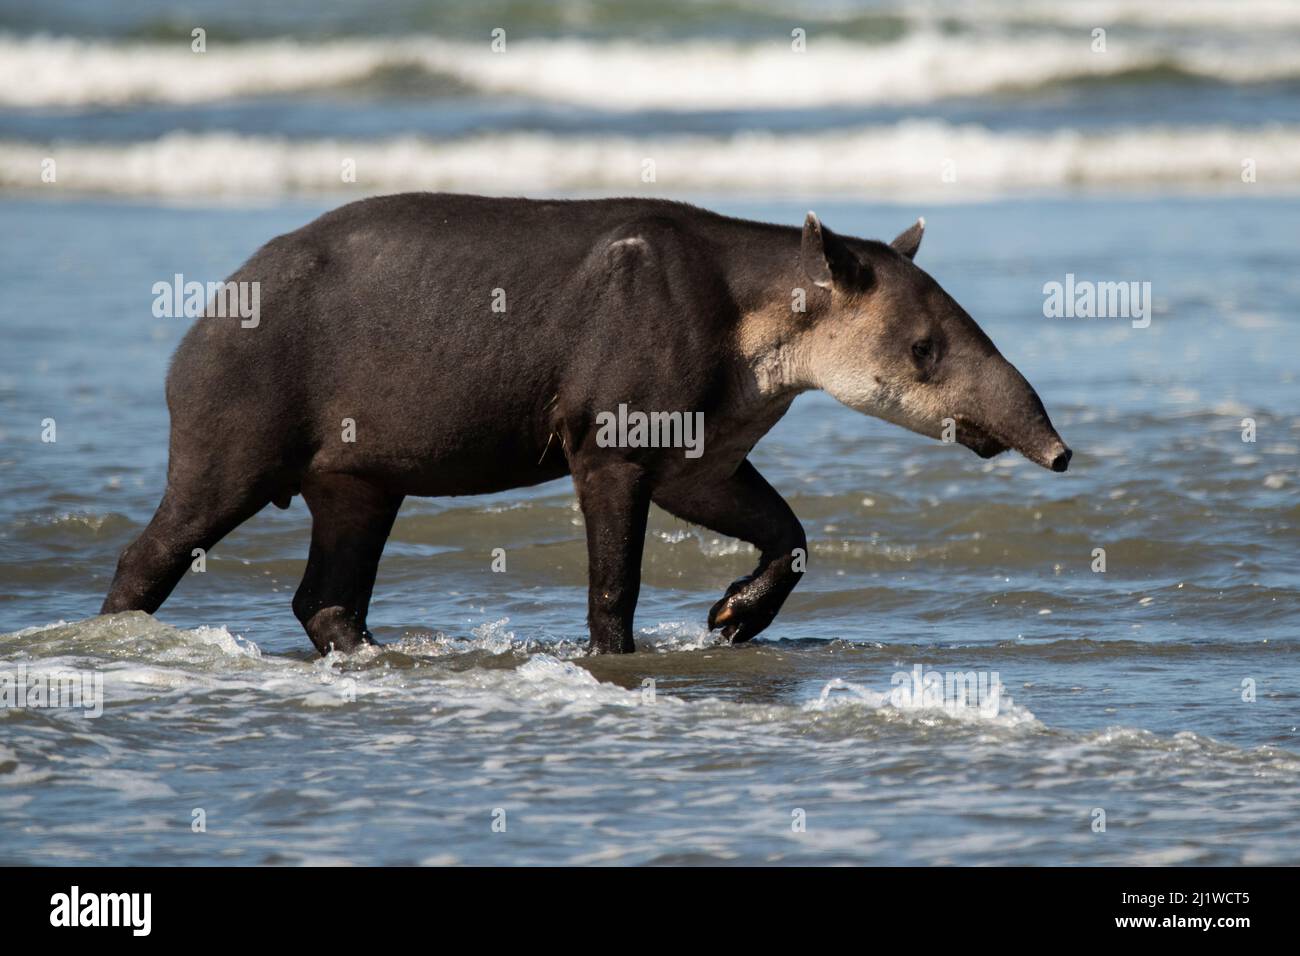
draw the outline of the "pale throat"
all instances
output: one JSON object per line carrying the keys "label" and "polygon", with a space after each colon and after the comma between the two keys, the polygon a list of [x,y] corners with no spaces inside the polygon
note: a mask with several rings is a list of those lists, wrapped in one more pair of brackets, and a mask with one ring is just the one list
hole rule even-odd
{"label": "pale throat", "polygon": [[806,329],[800,329],[787,300],[744,314],[738,326],[735,342],[740,375],[745,392],[756,398],[767,400],[792,398],[801,392],[817,387],[812,378],[808,360]]}

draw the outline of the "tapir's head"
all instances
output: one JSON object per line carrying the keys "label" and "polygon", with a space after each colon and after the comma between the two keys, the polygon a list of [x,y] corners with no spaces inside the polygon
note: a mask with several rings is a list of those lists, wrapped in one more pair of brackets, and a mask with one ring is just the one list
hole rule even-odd
{"label": "tapir's head", "polygon": [[913,260],[921,241],[925,220],[920,220],[888,245],[834,235],[810,212],[803,230],[800,264],[808,279],[827,292],[820,297],[823,304],[801,334],[803,363],[811,383],[852,408],[932,437],[958,441],[986,459],[1011,448],[1038,464],[1059,473],[1066,470],[1072,454],[1054,428],[1037,394],[1017,369],[1006,360],[972,318]]}

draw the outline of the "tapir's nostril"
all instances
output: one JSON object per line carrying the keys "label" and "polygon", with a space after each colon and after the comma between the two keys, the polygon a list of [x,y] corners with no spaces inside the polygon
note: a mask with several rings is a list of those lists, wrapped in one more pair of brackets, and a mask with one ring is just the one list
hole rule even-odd
{"label": "tapir's nostril", "polygon": [[1052,471],[1060,473],[1066,471],[1072,456],[1072,451],[1068,448],[1064,448],[1052,461],[1050,466]]}

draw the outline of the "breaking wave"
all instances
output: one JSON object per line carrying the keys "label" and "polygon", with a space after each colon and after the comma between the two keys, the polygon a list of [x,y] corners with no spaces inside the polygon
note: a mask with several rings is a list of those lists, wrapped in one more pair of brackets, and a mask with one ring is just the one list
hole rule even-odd
{"label": "breaking wave", "polygon": [[[939,121],[910,121],[892,125],[802,135],[758,133],[662,138],[608,135],[559,136],[526,132],[489,134],[442,142],[409,135],[384,141],[304,140],[229,133],[174,133],[140,143],[61,143],[0,142],[0,188],[38,189],[43,158],[57,158],[60,187],[77,192],[185,197],[251,196],[348,191],[370,193],[412,189],[493,191],[608,190],[630,194],[680,191],[893,195],[900,190],[958,201],[972,194],[1070,187],[1250,188],[1251,192],[1289,190],[1300,184],[1300,127],[1279,125],[1248,129],[1223,126],[1119,129],[1107,132],[995,132],[977,125],[954,125]],[[345,184],[339,174],[345,159],[355,162],[357,185]],[[654,159],[657,183],[648,186],[640,180],[645,159]],[[1242,162],[1253,158],[1258,181],[1242,186]]]}
{"label": "breaking wave", "polygon": [[433,37],[357,38],[317,41],[278,39],[212,45],[202,54],[191,52],[187,42],[121,42],[56,36],[0,36],[0,105],[37,108],[124,105],[136,103],[186,104],[348,87],[393,73],[421,73],[454,89],[618,110],[653,109],[674,110],[792,108],[910,103],[1042,88],[1062,83],[1129,78],[1136,73],[1238,84],[1300,79],[1300,62],[1289,39],[1266,34],[1223,39],[1117,38],[1104,53],[1093,53],[1087,32],[987,36],[922,30],[881,44],[810,35],[805,53],[792,53],[788,36],[777,34],[770,43],[700,38],[664,43],[611,39],[522,39],[493,54],[487,42],[471,43]]}

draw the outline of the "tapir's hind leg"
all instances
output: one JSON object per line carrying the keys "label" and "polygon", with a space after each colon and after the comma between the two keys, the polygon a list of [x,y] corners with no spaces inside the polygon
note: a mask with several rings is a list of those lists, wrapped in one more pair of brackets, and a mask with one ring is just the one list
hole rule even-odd
{"label": "tapir's hind leg", "polygon": [[402,496],[386,492],[362,479],[342,474],[306,477],[301,490],[313,516],[312,533],[307,568],[293,601],[293,610],[321,655],[333,649],[348,652],[373,641],[366,627],[366,616],[382,551],[402,501]]}
{"label": "tapir's hind leg", "polygon": [[570,458],[574,481],[586,527],[589,584],[588,599],[589,650],[594,653],[629,653],[635,651],[632,627],[640,586],[640,572],[650,498],[649,487],[641,467],[615,458],[580,454]]}
{"label": "tapir's hind leg", "polygon": [[142,610],[152,614],[160,607],[192,564],[195,549],[210,550],[228,533],[263,508],[271,499],[273,493],[270,484],[223,483],[219,474],[211,473],[190,480],[171,474],[161,503],[147,527],[121,554],[112,583],[100,613]]}

